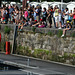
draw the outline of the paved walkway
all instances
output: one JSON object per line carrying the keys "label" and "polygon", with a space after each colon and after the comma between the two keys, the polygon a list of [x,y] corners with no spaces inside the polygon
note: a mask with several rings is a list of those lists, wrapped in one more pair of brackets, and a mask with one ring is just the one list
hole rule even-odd
{"label": "paved walkway", "polygon": [[[53,63],[53,62],[47,62],[48,61],[36,60],[36,59],[28,58],[28,57],[15,56],[15,55],[5,55],[5,54],[0,53],[0,61],[1,63],[5,63],[6,64],[17,66],[23,68],[23,69],[20,69],[21,71],[23,71],[23,72],[27,72],[27,71],[32,72],[36,74],[39,74],[39,75],[42,74],[42,75],[75,75],[75,67],[72,67],[72,66],[62,65],[57,63]],[[28,61],[31,61],[28,63]],[[29,64],[27,65],[27,64]],[[29,66],[28,66],[29,65]]]}

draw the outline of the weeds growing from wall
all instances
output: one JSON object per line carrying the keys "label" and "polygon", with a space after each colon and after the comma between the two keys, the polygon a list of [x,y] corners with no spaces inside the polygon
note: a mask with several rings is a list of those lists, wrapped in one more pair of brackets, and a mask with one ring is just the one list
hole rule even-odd
{"label": "weeds growing from wall", "polygon": [[9,34],[11,30],[8,26],[5,26],[4,31],[5,34]]}
{"label": "weeds growing from wall", "polygon": [[36,27],[33,27],[32,30],[34,33],[36,29]]}
{"label": "weeds growing from wall", "polygon": [[39,58],[44,60],[48,60],[57,62],[66,63],[66,59],[67,60],[73,59],[70,61],[70,64],[75,65],[75,54],[69,54],[68,56],[68,53],[63,53],[65,54],[60,56],[59,52],[56,53],[51,50],[49,51],[50,50],[38,49],[34,49],[33,51],[28,48],[30,47],[23,47],[20,45],[19,47],[18,45],[17,52],[16,53],[20,55],[31,56],[29,57]]}
{"label": "weeds growing from wall", "polygon": [[61,37],[63,33],[62,29],[61,31],[60,29],[57,34],[58,37]]}
{"label": "weeds growing from wall", "polygon": [[53,34],[50,30],[47,34],[48,35],[53,36]]}
{"label": "weeds growing from wall", "polygon": [[75,33],[74,31],[71,35],[71,37],[75,37]]}

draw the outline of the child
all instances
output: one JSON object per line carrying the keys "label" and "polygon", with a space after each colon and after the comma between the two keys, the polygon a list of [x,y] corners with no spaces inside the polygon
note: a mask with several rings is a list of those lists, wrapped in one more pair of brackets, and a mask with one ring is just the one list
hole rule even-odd
{"label": "child", "polygon": [[71,30],[72,26],[69,22],[69,20],[68,22],[67,20],[66,27],[67,28],[63,29],[63,33],[61,37],[64,37],[67,30]]}

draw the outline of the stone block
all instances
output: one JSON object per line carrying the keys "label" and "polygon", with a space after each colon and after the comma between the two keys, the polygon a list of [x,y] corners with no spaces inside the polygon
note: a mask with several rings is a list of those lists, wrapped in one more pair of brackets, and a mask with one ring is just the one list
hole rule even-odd
{"label": "stone block", "polygon": [[70,60],[66,60],[66,63],[69,64],[70,62]]}
{"label": "stone block", "polygon": [[68,48],[64,48],[64,52],[67,52],[68,50]]}

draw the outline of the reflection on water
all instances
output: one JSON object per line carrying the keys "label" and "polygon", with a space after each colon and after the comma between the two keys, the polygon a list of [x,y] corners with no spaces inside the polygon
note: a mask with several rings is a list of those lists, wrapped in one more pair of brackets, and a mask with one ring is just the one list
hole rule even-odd
{"label": "reflection on water", "polygon": [[18,70],[19,68],[18,67],[10,66],[11,65],[0,64],[0,70]]}
{"label": "reflection on water", "polygon": [[22,71],[23,69],[16,67],[4,64],[1,64],[0,62],[0,75],[37,75],[39,74],[30,73],[32,72]]}

